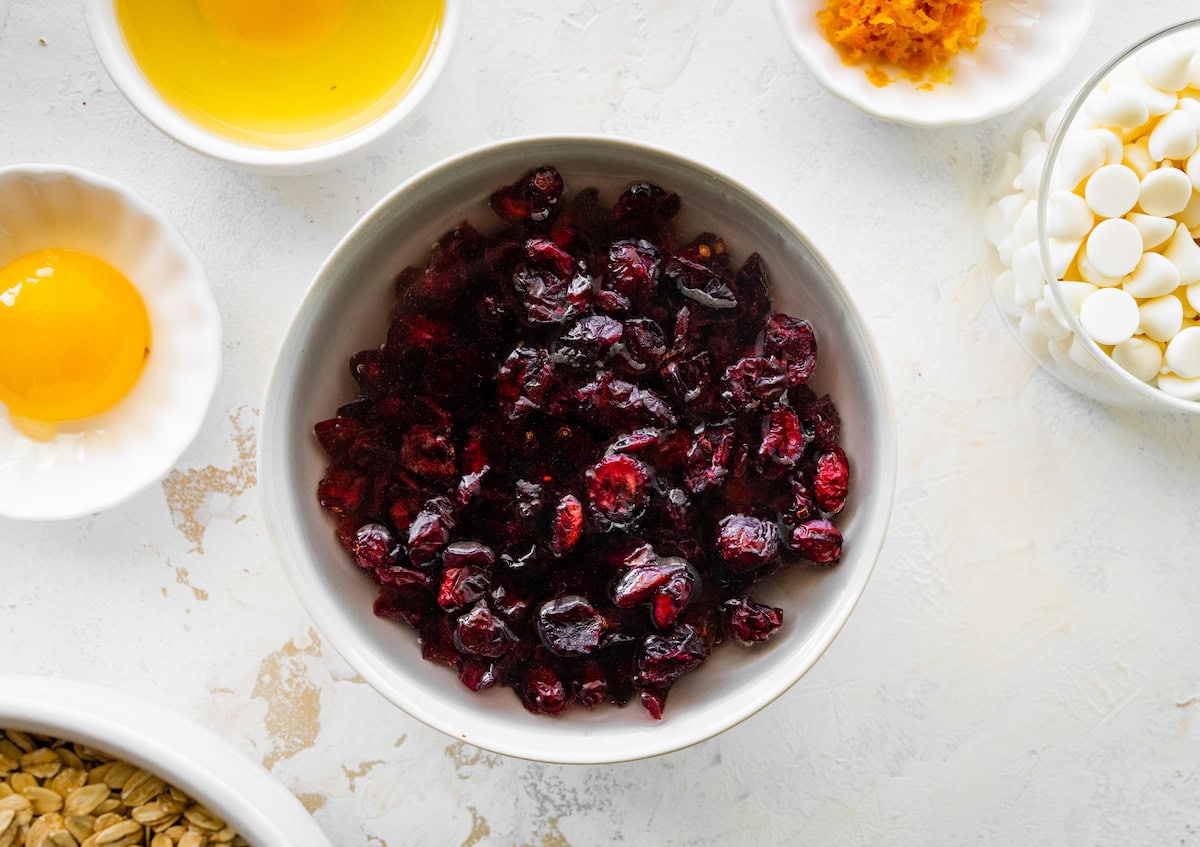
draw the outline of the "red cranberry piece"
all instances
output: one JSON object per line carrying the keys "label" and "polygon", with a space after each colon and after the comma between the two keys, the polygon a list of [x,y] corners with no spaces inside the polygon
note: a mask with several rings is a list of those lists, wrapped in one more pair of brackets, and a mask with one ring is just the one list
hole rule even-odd
{"label": "red cranberry piece", "polygon": [[688,605],[697,589],[698,581],[692,570],[683,559],[664,559],[663,564],[670,562],[680,562],[683,566],[677,569],[655,593],[651,606],[652,619],[656,627],[665,630],[673,625]]}
{"label": "red cranberry piece", "polygon": [[793,528],[791,536],[791,547],[801,556],[812,563],[824,565],[832,565],[840,559],[843,543],[843,536],[834,524],[826,520],[816,519],[807,521]]}
{"label": "red cranberry piece", "polygon": [[429,573],[396,565],[389,565],[375,569],[375,575],[381,586],[399,591],[410,591],[425,597],[432,587],[432,581]]}
{"label": "red cranberry piece", "polygon": [[478,602],[469,612],[459,618],[454,631],[454,645],[462,653],[491,658],[498,658],[508,652],[518,640],[516,636],[504,621],[493,614],[485,602]]}
{"label": "red cranberry piece", "polygon": [[511,625],[518,625],[523,622],[529,609],[530,604],[524,596],[511,589],[507,588],[502,584],[496,584],[489,596],[489,603],[491,608]]}
{"label": "red cranberry piece", "polygon": [[361,515],[351,513],[339,517],[335,533],[341,546],[350,553],[354,554],[357,533],[360,526],[367,522]]}
{"label": "red cranberry piece", "polygon": [[610,246],[608,254],[606,281],[613,289],[634,302],[643,303],[653,297],[657,289],[660,272],[660,260],[658,250],[649,242],[639,239],[616,241]]}
{"label": "red cranberry piece", "polygon": [[790,406],[778,405],[769,414],[766,421],[766,431],[758,451],[759,458],[765,462],[784,467],[793,467],[803,456],[805,445],[800,419],[797,413]]}
{"label": "red cranberry piece", "polygon": [[618,226],[627,229],[632,225],[650,224],[664,222],[677,214],[681,205],[678,195],[651,183],[638,183],[629,187],[618,199],[613,210],[613,217]]}
{"label": "red cranberry piece", "polygon": [[580,411],[585,417],[603,424],[624,427],[648,420],[665,428],[675,428],[677,420],[668,403],[662,396],[650,389],[643,389],[632,383],[612,378],[609,372],[605,372],[595,381],[584,385],[575,392],[575,399],[581,407]]}
{"label": "red cranberry piece", "polygon": [[490,662],[472,659],[466,659],[459,673],[459,679],[466,687],[475,692],[481,691],[491,687],[498,681],[494,665]]}
{"label": "red cranberry piece", "polygon": [[380,350],[373,349],[358,352],[351,357],[350,364],[351,373],[364,394],[372,398],[379,398],[384,396],[395,387],[395,376]]}
{"label": "red cranberry piece", "polygon": [[659,445],[662,440],[662,431],[656,428],[642,428],[617,438],[608,449],[607,453],[628,453],[635,454],[645,452]]}
{"label": "red cranberry piece", "polygon": [[[682,559],[669,559],[660,565],[655,558],[648,563],[631,567],[615,581],[612,590],[612,601],[619,607],[628,608],[650,600],[672,577],[687,565]],[[651,549],[646,544],[645,549]]]}
{"label": "red cranberry piece", "polygon": [[606,456],[588,470],[585,476],[587,494],[590,507],[602,529],[628,529],[635,525],[644,513],[649,497],[649,469],[639,460],[624,454]]}
{"label": "red cranberry piece", "polygon": [[411,283],[403,293],[404,302],[414,308],[447,311],[454,305],[467,286],[474,260],[483,254],[484,239],[468,222],[464,221],[440,238],[432,250],[430,261],[424,272]]}
{"label": "red cranberry piece", "polygon": [[665,267],[665,276],[674,283],[685,297],[711,309],[721,310],[732,309],[738,307],[738,301],[730,286],[729,281],[718,270],[678,256],[674,256],[667,260]]}
{"label": "red cranberry piece", "polygon": [[555,715],[565,710],[570,705],[566,689],[559,677],[550,668],[543,666],[534,666],[529,668],[522,674],[517,691],[525,707],[531,712]]}
{"label": "red cranberry piece", "polygon": [[644,318],[636,318],[625,322],[624,333],[619,350],[625,368],[639,374],[653,371],[660,366],[667,352],[667,346],[665,336],[659,324],[653,320]]}
{"label": "red cranberry piece", "polygon": [[662,634],[654,634],[646,637],[638,653],[635,684],[642,688],[663,689],[668,687],[684,673],[696,667],[709,655],[710,649],[706,641],[694,627],[688,624],[679,624],[672,631]]}
{"label": "red cranberry piece", "polygon": [[524,246],[524,252],[532,260],[539,265],[555,272],[559,277],[570,278],[576,271],[576,260],[552,240],[544,238],[532,238],[525,241]]}
{"label": "red cranberry piece", "polygon": [[787,367],[792,385],[799,385],[807,382],[817,364],[817,341],[811,325],[806,321],[783,314],[775,314],[767,321],[764,331],[763,353],[767,356],[772,356],[784,362]]}
{"label": "red cranberry piece", "polygon": [[692,356],[671,361],[661,371],[663,381],[670,393],[686,406],[699,400],[708,389],[711,379],[711,357],[706,351]]}
{"label": "red cranberry piece", "polygon": [[605,358],[614,345],[622,339],[623,325],[617,321],[602,315],[592,315],[580,319],[564,334],[558,339],[553,356],[555,362],[559,362],[576,369],[591,367]]}
{"label": "red cranberry piece", "polygon": [[445,568],[475,567],[485,569],[490,568],[495,562],[495,554],[491,548],[477,541],[460,541],[449,544],[445,549],[443,555],[443,563]]}
{"label": "red cranberry piece", "polygon": [[499,370],[496,377],[497,394],[507,418],[512,421],[521,420],[531,412],[540,409],[545,399],[553,373],[553,368],[549,354],[545,349],[518,347],[512,351]]}
{"label": "red cranberry piece", "polygon": [[848,460],[843,450],[839,446],[834,446],[818,458],[813,481],[813,493],[818,507],[827,514],[836,514],[844,508],[849,486],[849,467]]}
{"label": "red cranberry piece", "polygon": [[533,326],[559,324],[580,313],[590,298],[592,283],[591,278],[581,274],[568,277],[560,277],[553,273],[530,264],[523,264],[518,266],[512,277],[512,287],[521,306],[520,314],[524,321]]}
{"label": "red cranberry piece", "polygon": [[545,602],[537,611],[537,632],[542,642],[551,653],[563,657],[577,657],[589,655],[598,647],[607,627],[605,619],[586,598],[578,595],[568,595]]}
{"label": "red cranberry piece", "polygon": [[667,695],[667,689],[652,690],[649,689],[639,692],[639,700],[641,704],[646,710],[652,719],[661,721],[663,717]]}
{"label": "red cranberry piece", "polygon": [[792,525],[802,523],[817,516],[817,507],[814,497],[803,479],[798,474],[790,479],[790,498],[783,514],[784,521]]}
{"label": "red cranberry piece", "polygon": [[379,428],[370,428],[360,432],[349,449],[348,457],[356,466],[368,471],[378,466],[387,466],[395,456],[385,433]]}
{"label": "red cranberry piece", "polygon": [[564,249],[578,255],[594,252],[595,248],[600,246],[600,241],[610,222],[610,211],[601,205],[597,188],[589,187],[574,194],[555,221],[551,229],[551,237],[554,242]]}
{"label": "red cranberry piece", "polygon": [[409,559],[418,567],[430,564],[439,552],[449,543],[450,535],[456,523],[453,513],[453,506],[446,497],[437,497],[428,501],[409,526],[408,539]]}
{"label": "red cranberry piece", "polygon": [[733,287],[741,307],[738,318],[741,335],[744,340],[752,340],[758,333],[771,308],[768,277],[761,256],[752,252],[736,275]]}
{"label": "red cranberry piece", "polygon": [[759,568],[772,562],[777,557],[779,550],[778,530],[774,524],[757,518],[739,514],[725,516],[718,524],[717,550],[721,557],[732,570],[742,572]]}
{"label": "red cranberry piece", "polygon": [[318,501],[322,508],[335,514],[345,514],[358,511],[367,492],[367,479],[352,470],[332,470],[318,483]]}
{"label": "red cranberry piece", "polygon": [[659,504],[661,520],[660,528],[666,535],[694,535],[695,511],[692,502],[684,490],[677,488],[671,488],[664,494]]}
{"label": "red cranberry piece", "polygon": [[388,528],[378,523],[369,523],[359,528],[355,536],[354,553],[356,564],[361,568],[370,570],[395,564],[399,558],[401,550]]}
{"label": "red cranberry piece", "polygon": [[549,546],[552,553],[556,558],[560,558],[575,548],[582,533],[584,516],[582,503],[574,495],[568,494],[561,499],[556,507],[552,525],[552,531]]}
{"label": "red cranberry piece", "polygon": [[783,395],[788,387],[788,373],[782,363],[772,357],[750,356],[741,359],[726,369],[721,382],[721,398],[727,408],[737,413],[752,411],[765,403],[772,403]]}
{"label": "red cranberry piece", "polygon": [[602,289],[595,293],[595,304],[600,311],[614,315],[623,315],[629,312],[632,307],[630,300],[620,293],[607,289]]}
{"label": "red cranberry piece", "polygon": [[400,461],[407,470],[419,477],[436,480],[449,478],[457,473],[456,451],[451,432],[436,427],[419,425],[412,427],[404,433],[400,453]]}
{"label": "red cranberry piece", "polygon": [[724,612],[727,632],[736,640],[747,645],[766,641],[783,623],[783,609],[762,605],[748,599],[733,599],[725,602],[722,608]]}
{"label": "red cranberry piece", "polygon": [[538,223],[546,220],[557,206],[563,192],[563,181],[556,169],[550,166],[543,166],[527,174],[512,184],[501,188],[494,192],[490,199],[490,207],[504,220],[514,223]]}
{"label": "red cranberry piece", "polygon": [[583,679],[579,683],[576,698],[579,703],[589,710],[601,705],[608,694],[608,682],[600,666],[595,661],[590,661],[585,664]]}
{"label": "red cranberry piece", "polygon": [[736,433],[731,425],[704,427],[698,430],[688,455],[684,478],[684,483],[687,490],[694,494],[699,494],[720,487],[727,477]]}
{"label": "red cranberry piece", "polygon": [[400,353],[408,353],[418,351],[426,351],[446,344],[453,337],[454,327],[450,321],[421,314],[408,312],[397,316],[390,326],[385,347]]}
{"label": "red cranberry piece", "polygon": [[462,507],[468,506],[478,498],[482,492],[484,480],[491,468],[486,465],[478,471],[468,473],[462,476],[455,490],[455,501]]}
{"label": "red cranberry piece", "polygon": [[422,593],[410,590],[397,590],[384,586],[374,603],[373,612],[378,617],[406,622],[412,629],[421,630],[429,618],[430,605],[427,597]]}
{"label": "red cranberry piece", "polygon": [[331,458],[335,459],[343,457],[364,427],[361,421],[353,418],[335,417],[315,424],[314,431],[316,436],[323,449]]}
{"label": "red cranberry piece", "polygon": [[452,612],[472,604],[484,597],[490,589],[491,579],[489,573],[482,568],[471,566],[445,568],[443,573],[441,585],[438,593],[437,602],[442,609]]}
{"label": "red cranberry piece", "polygon": [[430,615],[421,626],[418,640],[420,644],[423,659],[436,664],[443,664],[458,670],[462,664],[462,657],[455,646],[449,619],[442,615]]}
{"label": "red cranberry piece", "polygon": [[826,450],[836,446],[840,435],[841,419],[829,395],[825,395],[809,403],[802,409],[801,416],[806,441],[815,442],[821,449]]}

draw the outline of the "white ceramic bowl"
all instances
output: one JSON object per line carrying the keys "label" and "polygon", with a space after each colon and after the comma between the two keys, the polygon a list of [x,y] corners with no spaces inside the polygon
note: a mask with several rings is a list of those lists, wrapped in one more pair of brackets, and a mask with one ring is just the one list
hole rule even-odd
{"label": "white ceramic bowl", "polygon": [[199,432],[218,381],[221,367],[221,318],[199,261],[172,224],[121,185],[87,171],[56,165],[18,165],[0,169],[0,267],[32,251],[50,248],[76,249],[93,255],[121,270],[142,295],[151,324],[151,353],[137,382],[128,394],[107,411],[79,421],[62,423],[52,440],[41,444],[19,433],[0,404],[0,516],[31,520],[67,519],[97,512],[118,504],[162,478]]}
{"label": "white ceramic bowl", "polygon": [[[672,751],[713,736],[755,713],[789,688],[816,662],[846,621],[865,586],[882,543],[893,497],[896,456],[893,418],[882,367],[863,320],[822,256],[778,210],[736,181],[682,157],[628,141],[593,137],[548,137],[507,141],[469,152],[426,170],[393,192],[362,219],[327,259],[294,317],[275,364],[264,405],[259,462],[268,522],[291,582],[322,633],[373,687],[410,714],[451,736],[503,754],[551,762],[596,763],[633,759]],[[728,644],[672,688],[664,721],[655,722],[641,707],[574,709],[557,718],[529,714],[507,688],[472,694],[448,669],[422,661],[415,635],[404,626],[372,615],[375,587],[350,560],[335,538],[333,520],[319,509],[314,492],[328,462],[312,434],[313,425],[356,394],[347,364],[352,352],[379,344],[386,333],[395,273],[408,264],[425,265],[434,240],[465,217],[482,230],[493,231],[499,222],[485,205],[493,189],[546,162],[560,168],[570,190],[595,185],[610,202],[631,182],[648,179],[680,193],[684,208],[676,222],[682,235],[707,229],[722,235],[735,258],[759,250],[774,281],[775,308],[808,318],[818,330],[822,349],[814,386],[833,395],[844,419],[843,444],[853,464],[857,485],[839,522],[847,538],[846,555],[837,567],[824,573],[797,567],[763,588],[761,600],[786,608],[786,627],[770,642],[752,650]]]}
{"label": "white ceramic bowl", "polygon": [[50,736],[86,745],[139,766],[167,781],[218,815],[254,847],[329,847],[330,843],[302,804],[256,763],[213,732],[157,704],[110,688],[52,678],[28,676],[0,676],[0,728]]}
{"label": "white ceramic bowl", "polygon": [[165,134],[193,150],[219,160],[254,171],[277,173],[307,173],[332,167],[346,157],[377,141],[409,116],[432,87],[445,64],[457,34],[463,0],[445,0],[445,13],[436,43],[417,79],[399,102],[388,112],[359,129],[324,143],[308,147],[289,149],[272,149],[239,142],[200,127],[168,104],[141,71],[128,46],[117,19],[113,0],[86,0],[87,18],[92,39],[106,69],[118,88],[140,113]]}
{"label": "white ceramic bowl", "polygon": [[985,0],[982,8],[988,24],[974,52],[960,54],[951,61],[952,85],[936,85],[929,91],[901,76],[885,87],[877,87],[866,78],[863,66],[847,66],[836,48],[827,40],[815,17],[827,0],[772,0],[772,8],[792,47],[826,89],[869,114],[885,120],[921,127],[971,124],[1001,115],[1023,104],[1063,69],[1080,45],[1092,21],[1098,0]]}

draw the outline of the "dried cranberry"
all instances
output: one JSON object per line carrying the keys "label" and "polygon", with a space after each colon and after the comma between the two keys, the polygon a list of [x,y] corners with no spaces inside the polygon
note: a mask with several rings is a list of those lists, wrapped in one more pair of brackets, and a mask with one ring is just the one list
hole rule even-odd
{"label": "dried cranberry", "polygon": [[527,257],[539,265],[553,271],[560,277],[567,278],[573,275],[577,268],[575,259],[552,240],[538,237],[526,240],[524,244],[524,251]]}
{"label": "dried cranberry", "polygon": [[614,207],[613,216],[618,226],[627,229],[631,226],[664,222],[675,216],[679,211],[681,203],[678,195],[651,183],[638,183],[629,187],[618,199]]}
{"label": "dried cranberry", "polygon": [[644,512],[649,498],[649,470],[641,461],[624,454],[608,455],[586,472],[586,487],[589,505],[602,529],[628,529],[635,525]]}
{"label": "dried cranberry", "polygon": [[419,641],[423,658],[427,661],[448,666],[458,670],[462,664],[462,657],[455,645],[449,619],[442,615],[432,615],[427,617],[421,625],[419,633]]}
{"label": "dried cranberry", "polygon": [[639,696],[640,703],[654,720],[662,720],[665,708],[667,693],[667,689],[653,690],[648,690],[640,691]]}
{"label": "dried cranberry", "polygon": [[650,319],[637,318],[626,321],[620,348],[620,355],[626,369],[638,374],[652,371],[660,366],[667,352],[667,346],[664,334],[658,323]]}
{"label": "dried cranberry", "polygon": [[693,356],[672,361],[663,368],[662,378],[669,391],[681,402],[686,405],[694,403],[702,397],[709,386],[711,379],[711,358],[706,351]]}
{"label": "dried cranberry", "polygon": [[684,566],[679,568],[659,587],[652,600],[651,611],[654,624],[660,629],[667,629],[674,624],[697,591],[698,581],[693,571],[683,559],[664,559],[662,565],[673,561],[682,562]]}
{"label": "dried cranberry", "polygon": [[822,449],[828,449],[837,445],[841,428],[841,419],[829,395],[825,395],[806,405],[801,412],[802,425],[804,430],[806,441],[814,442]]}
{"label": "dried cranberry", "polygon": [[545,399],[553,373],[553,368],[549,353],[543,349],[524,347],[517,347],[507,358],[496,375],[497,393],[507,418],[513,421],[521,420],[531,412],[540,409]]}
{"label": "dried cranberry", "polygon": [[491,662],[471,659],[464,661],[459,673],[460,681],[468,688],[473,691],[478,692],[491,687],[497,682],[495,667]]}
{"label": "dried cranberry", "polygon": [[758,604],[748,599],[732,599],[723,603],[727,633],[742,644],[752,644],[766,641],[783,623],[783,609]]}
{"label": "dried cranberry", "polygon": [[790,481],[790,497],[787,506],[782,515],[787,523],[795,524],[802,523],[817,516],[817,509],[815,499],[803,479],[798,475],[792,477]]}
{"label": "dried cranberry", "polygon": [[373,613],[378,617],[401,621],[418,630],[422,628],[429,616],[430,609],[428,600],[418,592],[406,590],[397,590],[384,586],[374,602]]}
{"label": "dried cranberry", "polygon": [[576,700],[586,708],[591,709],[602,704],[608,694],[608,683],[603,672],[598,664],[592,660],[585,665],[583,679],[579,682]]}
{"label": "dried cranberry", "polygon": [[345,455],[348,450],[364,427],[361,421],[353,418],[334,417],[316,424],[314,428],[315,435],[325,452],[333,459],[338,459]]}
{"label": "dried cranberry", "polygon": [[790,406],[778,405],[768,414],[765,426],[766,430],[758,452],[759,457],[762,461],[785,467],[793,467],[803,456],[805,444],[799,416]]}
{"label": "dried cranberry", "polygon": [[535,666],[526,669],[522,675],[517,689],[523,703],[528,710],[535,713],[559,714],[570,705],[566,689],[561,680],[550,668],[543,666]]}
{"label": "dried cranberry", "polygon": [[843,543],[843,536],[834,524],[827,520],[815,519],[800,524],[793,528],[790,541],[793,549],[805,559],[815,564],[832,565],[840,559]]}
{"label": "dried cranberry", "polygon": [[495,562],[495,553],[491,548],[477,541],[460,541],[449,544],[443,552],[443,564],[446,569],[472,566],[484,569],[490,568]]}
{"label": "dried cranberry", "polygon": [[524,321],[532,326],[560,324],[583,311],[589,299],[592,283],[590,277],[579,273],[565,278],[530,264],[523,264],[518,266],[512,277],[512,287],[521,309],[520,314]]}
{"label": "dried cranberry", "polygon": [[345,514],[357,511],[362,503],[367,491],[367,479],[356,472],[347,470],[332,470],[318,483],[318,501],[322,508],[335,514]]}
{"label": "dried cranberry", "polygon": [[605,619],[586,598],[578,595],[568,595],[547,601],[538,610],[536,617],[538,634],[545,647],[556,655],[564,657],[575,657],[588,655],[596,650],[607,627]]}
{"label": "dried cranberry", "polygon": [[414,565],[421,566],[429,564],[442,549],[449,543],[450,535],[455,525],[452,505],[446,497],[437,497],[428,501],[409,527],[408,542],[409,556]]}
{"label": "dried cranberry", "polygon": [[839,446],[834,446],[818,458],[813,483],[813,492],[818,507],[827,514],[836,514],[844,508],[849,486],[849,467],[848,460],[843,450]]}
{"label": "dried cranberry", "polygon": [[764,355],[775,357],[786,364],[792,385],[798,385],[807,382],[816,366],[817,360],[817,341],[811,325],[806,321],[786,315],[776,314],[769,319],[764,330],[764,340],[763,349]]}
{"label": "dried cranberry", "polygon": [[687,624],[679,624],[669,632],[647,636],[639,651],[637,661],[638,670],[635,685],[648,688],[666,688],[676,681],[682,674],[696,667],[709,655],[710,649],[708,644],[695,628]]}
{"label": "dried cranberry", "polygon": [[656,293],[660,272],[661,263],[658,251],[651,243],[640,239],[613,242],[608,254],[606,282],[615,290],[635,303],[645,303]]}
{"label": "dried cranberry", "polygon": [[559,339],[553,354],[554,361],[579,369],[593,366],[607,356],[612,347],[622,339],[623,325],[616,320],[600,315],[593,315],[580,319],[565,333]]}
{"label": "dried cranberry", "polygon": [[501,188],[494,192],[490,199],[490,207],[504,220],[514,223],[533,223],[545,221],[557,206],[563,192],[563,180],[555,168],[544,166],[527,174],[512,184]]}
{"label": "dried cranberry", "polygon": [[474,603],[484,597],[489,592],[491,581],[490,574],[482,568],[473,566],[462,566],[458,567],[448,567],[444,570],[437,600],[439,606],[446,611],[456,611]]}
{"label": "dried cranberry", "polygon": [[780,398],[788,388],[787,371],[781,362],[771,357],[752,356],[741,359],[726,369],[721,382],[721,397],[727,408],[738,413],[755,410],[764,403],[771,403]]}
{"label": "dried cranberry", "polygon": [[736,433],[731,425],[703,427],[697,430],[692,446],[688,453],[684,479],[685,486],[692,494],[700,494],[706,491],[720,487],[727,477]]}
{"label": "dried cranberry", "polygon": [[719,523],[716,546],[721,558],[733,571],[746,571],[756,569],[773,562],[779,553],[779,541],[778,530],[774,524],[757,518],[739,514],[725,516]]}
{"label": "dried cranberry", "polygon": [[376,523],[361,526],[356,533],[354,547],[355,560],[359,567],[369,570],[394,564],[398,561],[401,551],[399,546],[387,527]]}
{"label": "dried cranberry", "polygon": [[738,317],[741,334],[744,340],[752,340],[758,333],[771,308],[768,277],[761,256],[752,252],[736,275],[733,287],[741,307]]}
{"label": "dried cranberry", "polygon": [[730,281],[715,269],[678,256],[669,258],[665,266],[665,276],[674,283],[684,296],[710,309],[722,310],[735,309],[738,305],[738,301],[730,286]]}
{"label": "dried cranberry", "polygon": [[429,426],[413,426],[403,435],[400,453],[400,461],[407,470],[422,478],[438,480],[455,476],[457,472],[456,452],[452,434],[447,430]]}
{"label": "dried cranberry", "polygon": [[578,498],[569,494],[563,497],[556,506],[549,545],[551,552],[556,557],[561,557],[573,550],[580,538],[583,527],[583,507]]}
{"label": "dried cranberry", "polygon": [[480,601],[471,610],[458,619],[454,632],[454,645],[462,653],[491,658],[497,658],[507,653],[518,640],[516,636],[505,622],[494,615],[485,602]]}
{"label": "dried cranberry", "polygon": [[642,422],[649,422],[668,428],[673,428],[678,422],[666,400],[652,389],[643,389],[632,383],[612,378],[606,371],[595,381],[584,385],[574,393],[583,415],[598,422],[619,427],[627,427]]}

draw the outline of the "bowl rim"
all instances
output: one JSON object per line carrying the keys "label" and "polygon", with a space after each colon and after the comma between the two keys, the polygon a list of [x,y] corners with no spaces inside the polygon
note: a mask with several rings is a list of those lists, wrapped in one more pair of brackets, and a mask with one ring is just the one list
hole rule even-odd
{"label": "bowl rim", "polygon": [[188,424],[178,450],[163,453],[161,458],[145,475],[141,483],[117,495],[98,500],[88,507],[61,511],[31,508],[23,511],[6,510],[0,513],[3,518],[27,521],[56,521],[76,519],[108,510],[130,500],[164,478],[198,436],[211,409],[223,369],[223,332],[220,312],[204,267],[180,230],[164,215],[123,184],[89,170],[69,165],[46,163],[23,163],[0,166],[0,180],[26,175],[38,178],[65,176],[93,188],[113,194],[124,204],[140,213],[153,223],[186,267],[194,294],[211,318],[213,335],[210,353],[213,362],[210,381],[197,387],[206,396],[202,410]]}
{"label": "bowl rim", "polygon": [[892,107],[868,97],[862,97],[837,76],[828,71],[807,40],[802,37],[799,25],[791,11],[796,0],[771,0],[772,9],[793,51],[826,90],[845,102],[878,119],[917,128],[951,127],[973,125],[1008,113],[1025,103],[1060,73],[1074,57],[1091,27],[1100,0],[1083,0],[1082,18],[1069,40],[1062,44],[1053,61],[1047,62],[1039,73],[1028,76],[1024,84],[1012,87],[1009,94],[985,102],[979,97],[976,108],[963,108],[931,114],[915,114],[900,108]]}
{"label": "bowl rim", "polygon": [[[474,147],[426,167],[389,192],[353,225],[320,266],[290,320],[269,373],[262,402],[261,435],[258,443],[257,474],[264,491],[263,508],[269,536],[290,584],[322,635],[379,694],[411,716],[450,737],[496,753],[520,759],[559,764],[608,764],[644,759],[684,749],[714,737],[758,713],[783,695],[815,665],[840,633],[864,593],[887,536],[894,501],[898,461],[896,418],[887,372],[864,317],[827,259],[789,217],[757,192],[726,173],[680,153],[626,138],[595,134],[535,134],[509,138]],[[699,171],[742,192],[765,211],[777,218],[826,270],[843,297],[851,320],[862,329],[866,358],[877,374],[883,420],[879,429],[878,472],[872,483],[878,487],[882,506],[877,539],[865,539],[864,566],[858,584],[852,584],[846,600],[831,617],[827,637],[812,654],[797,662],[762,696],[739,707],[701,732],[680,739],[664,734],[662,740],[631,750],[616,748],[598,755],[566,750],[555,756],[536,756],[499,737],[464,738],[456,726],[409,700],[376,670],[375,664],[342,629],[333,606],[313,587],[299,558],[312,559],[307,551],[290,540],[284,532],[284,503],[295,502],[286,490],[277,494],[275,465],[287,460],[268,444],[278,411],[273,398],[282,388],[279,381],[284,370],[284,356],[305,334],[308,324],[301,319],[335,282],[330,269],[355,251],[357,239],[387,209],[415,185],[435,179],[469,159],[532,144],[597,144],[621,149],[630,154],[652,154]]]}
{"label": "bowl rim", "polygon": [[214,731],[155,702],[114,688],[61,678],[23,675],[0,675],[0,729],[16,729],[81,743],[136,764],[182,790],[232,824],[236,815],[238,833],[253,843],[298,847],[331,847],[329,840],[297,798],[259,764]]}
{"label": "bowl rim", "polygon": [[435,84],[446,64],[457,36],[462,15],[463,0],[445,0],[438,38],[413,84],[391,109],[365,125],[325,142],[307,147],[274,149],[241,143],[199,126],[166,102],[142,72],[127,45],[116,17],[115,0],[85,0],[87,22],[92,41],[107,72],[119,90],[142,116],[164,134],[186,147],[205,156],[253,171],[277,173],[309,173],[325,168],[382,138],[412,114]]}

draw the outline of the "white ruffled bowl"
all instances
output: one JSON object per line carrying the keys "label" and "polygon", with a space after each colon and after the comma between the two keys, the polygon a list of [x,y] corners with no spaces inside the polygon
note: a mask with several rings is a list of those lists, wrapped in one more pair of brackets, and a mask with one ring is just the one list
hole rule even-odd
{"label": "white ruffled bowl", "polygon": [[19,165],[0,169],[0,267],[28,253],[47,248],[74,249],[94,255],[119,269],[136,287],[146,305],[151,327],[151,353],[133,389],[112,408],[86,419],[60,424],[56,435],[47,442],[34,441],[16,429],[4,408],[0,405],[0,516],[28,520],[68,519],[94,513],[120,503],[163,477],[198,433],[218,381],[221,362],[221,320],[200,263],[173,225],[120,185],[92,173],[58,165]]}
{"label": "white ruffled bowl", "polygon": [[1064,68],[1079,46],[1092,21],[1098,0],[984,0],[983,12],[988,24],[974,52],[956,55],[951,61],[951,83],[934,85],[932,90],[924,90],[904,76],[881,88],[868,81],[864,65],[845,65],[839,51],[828,41],[815,16],[826,6],[826,0],[772,0],[772,8],[792,47],[826,89],[876,118],[919,127],[973,124],[1009,112],[1026,102]]}
{"label": "white ruffled bowl", "polygon": [[330,842],[298,800],[256,763],[215,733],[157,704],[113,689],[59,679],[31,676],[0,676],[0,730],[16,730],[81,743],[140,767],[178,788],[211,810],[254,847],[330,847]]}

